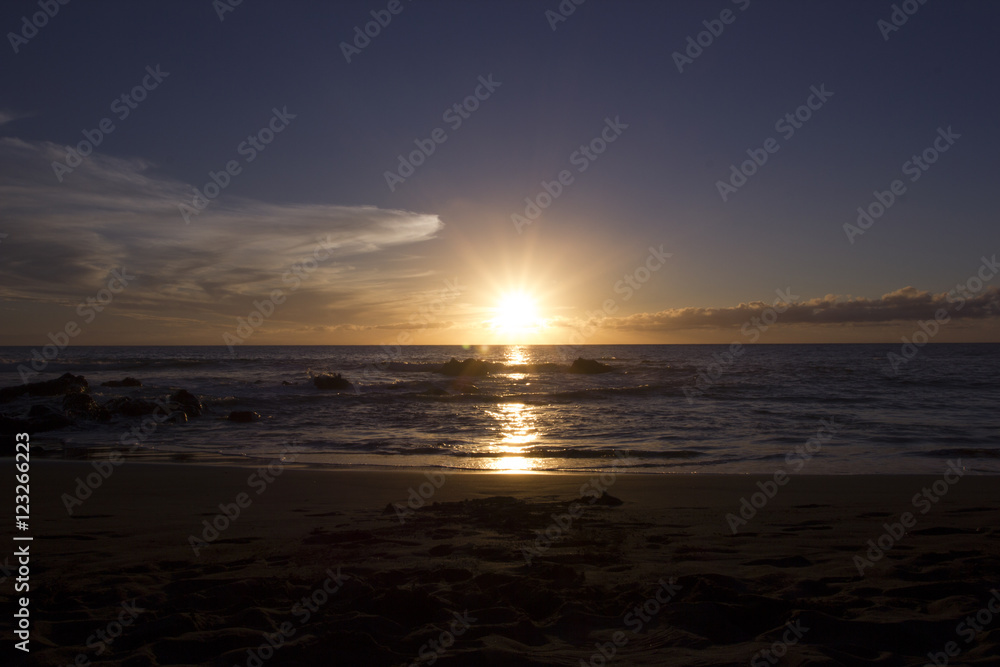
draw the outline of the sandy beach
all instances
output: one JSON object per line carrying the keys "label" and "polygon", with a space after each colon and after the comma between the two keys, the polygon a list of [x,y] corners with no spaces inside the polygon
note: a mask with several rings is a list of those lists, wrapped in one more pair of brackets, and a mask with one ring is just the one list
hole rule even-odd
{"label": "sandy beach", "polygon": [[[1000,635],[1000,537],[996,479],[982,476],[795,476],[778,485],[771,477],[682,475],[545,475],[301,470],[276,464],[259,468],[124,462],[81,500],[94,463],[39,461],[32,466],[31,652],[24,665],[298,665],[325,664],[404,665],[772,665],[838,664],[925,665],[933,654],[952,664],[994,664]],[[4,605],[13,606],[7,582]]]}

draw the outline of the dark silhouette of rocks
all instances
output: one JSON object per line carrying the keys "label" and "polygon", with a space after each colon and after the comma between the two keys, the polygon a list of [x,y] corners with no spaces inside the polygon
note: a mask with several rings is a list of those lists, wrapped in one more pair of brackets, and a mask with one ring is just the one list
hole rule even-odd
{"label": "dark silhouette of rocks", "polygon": [[471,358],[465,360],[460,362],[453,358],[441,366],[439,372],[444,375],[456,377],[460,376],[475,377],[480,377],[488,375],[492,371],[503,367],[503,364],[496,364]]}
{"label": "dark silhouette of rocks", "polygon": [[112,415],[110,411],[97,403],[89,394],[81,393],[74,393],[65,395],[63,402],[63,409],[68,417],[81,418],[100,421],[110,420]]}
{"label": "dark silhouette of rocks", "polygon": [[256,421],[260,419],[261,415],[254,411],[234,411],[229,414],[228,419],[230,421],[240,423],[248,423]]}
{"label": "dark silhouette of rocks", "polygon": [[598,374],[613,371],[612,367],[591,359],[585,359],[581,357],[574,361],[569,370],[570,373],[583,374]]}
{"label": "dark silhouette of rocks", "polygon": [[137,379],[131,377],[127,377],[122,380],[113,380],[102,382],[100,386],[111,387],[141,387],[142,383]]}
{"label": "dark silhouette of rocks", "polygon": [[346,379],[342,377],[340,373],[334,374],[321,374],[313,377],[314,384],[317,389],[326,390],[346,390],[353,389],[352,383]]}
{"label": "dark silhouette of rocks", "polygon": [[202,414],[203,407],[198,398],[186,390],[182,389],[173,394],[170,398],[171,403],[175,405],[180,410],[188,417],[196,417]]}
{"label": "dark silhouette of rocks", "polygon": [[76,376],[67,373],[56,379],[40,382],[24,384],[0,389],[0,403],[11,401],[26,394],[30,396],[54,396],[86,392],[90,388],[87,380],[82,376]]}
{"label": "dark silhouette of rocks", "polygon": [[114,415],[130,417],[138,417],[151,414],[162,407],[155,403],[141,399],[133,399],[129,397],[118,397],[111,400],[104,404],[104,408]]}
{"label": "dark silhouette of rocks", "polygon": [[609,495],[605,490],[600,497],[592,502],[593,504],[607,506],[620,506],[625,502],[616,497]]}

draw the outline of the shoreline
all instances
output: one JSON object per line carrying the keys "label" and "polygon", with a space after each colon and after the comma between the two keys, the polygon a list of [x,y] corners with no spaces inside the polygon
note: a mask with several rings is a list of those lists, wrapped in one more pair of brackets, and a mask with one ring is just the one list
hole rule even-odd
{"label": "shoreline", "polygon": [[[510,474],[399,470],[375,472],[153,463],[117,467],[69,514],[62,497],[95,470],[93,461],[39,461],[32,464],[32,663],[71,665],[78,655],[112,664],[256,665],[252,655],[275,654],[273,664],[311,664],[331,658],[357,664],[411,665],[459,614],[474,619],[439,657],[444,665],[513,665],[588,664],[600,645],[616,652],[616,665],[748,664],[763,651],[784,650],[787,664],[826,663],[912,665],[956,639],[956,624],[988,603],[1000,566],[1000,490],[989,476],[876,475],[804,475],[783,485],[734,530],[726,515],[750,515],[741,503],[763,500],[771,476],[720,474],[639,475],[602,473]],[[126,602],[143,610],[101,657],[87,645],[88,636],[117,618]],[[987,630],[961,646],[963,664],[988,664],[1000,646],[999,633]],[[945,491],[923,514],[914,495],[945,486]],[[648,620],[626,615],[652,599]],[[916,518],[897,538],[893,532],[907,511]],[[791,627],[809,629],[801,635],[782,639]]]}

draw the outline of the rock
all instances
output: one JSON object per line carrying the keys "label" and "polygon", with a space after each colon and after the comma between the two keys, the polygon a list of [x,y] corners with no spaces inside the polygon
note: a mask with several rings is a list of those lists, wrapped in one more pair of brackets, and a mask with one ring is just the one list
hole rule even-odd
{"label": "rock", "polygon": [[133,399],[129,397],[120,397],[109,400],[104,406],[110,413],[128,417],[135,417],[149,415],[162,407],[154,403],[140,399]]}
{"label": "rock", "polygon": [[61,414],[44,405],[37,404],[33,406],[29,409],[28,416],[29,420],[33,418],[48,417]]}
{"label": "rock", "polygon": [[87,380],[82,376],[75,376],[69,373],[65,374],[56,379],[41,382],[24,384],[0,389],[0,403],[11,401],[25,394],[32,396],[54,396],[85,392],[90,388]]}
{"label": "rock", "polygon": [[583,374],[597,374],[609,372],[613,370],[610,366],[606,365],[595,360],[585,359],[581,357],[574,361],[569,370],[570,373]]}
{"label": "rock", "polygon": [[290,386],[295,384],[297,383],[290,382],[286,380],[281,381],[281,385],[286,386]]}
{"label": "rock", "polygon": [[609,495],[605,490],[600,497],[592,502],[595,503],[593,504],[607,506],[620,506],[625,502],[616,497]]}
{"label": "rock", "polygon": [[111,419],[111,414],[109,410],[104,407],[99,405],[89,394],[79,393],[74,394],[67,394],[63,400],[63,408],[67,415],[71,417],[80,417],[93,420],[105,421]]}
{"label": "rock", "polygon": [[439,372],[444,375],[456,377],[459,376],[486,376],[492,371],[492,365],[488,362],[483,361],[470,358],[460,362],[453,358],[443,365]]}
{"label": "rock", "polygon": [[141,387],[142,385],[141,381],[131,377],[127,377],[122,380],[112,380],[101,383],[101,386],[112,387]]}
{"label": "rock", "polygon": [[170,398],[171,403],[175,404],[189,417],[196,417],[202,414],[203,407],[198,398],[186,390],[182,389],[173,394]]}
{"label": "rock", "polygon": [[334,374],[322,374],[313,377],[313,381],[316,388],[324,390],[344,390],[353,389],[352,383],[346,379],[342,377],[340,373]]}
{"label": "rock", "polygon": [[164,420],[168,423],[176,424],[180,424],[187,423],[188,419],[188,415],[184,412],[180,410],[173,412]]}
{"label": "rock", "polygon": [[229,414],[228,419],[230,421],[240,423],[249,423],[260,419],[261,415],[254,411],[234,411]]}

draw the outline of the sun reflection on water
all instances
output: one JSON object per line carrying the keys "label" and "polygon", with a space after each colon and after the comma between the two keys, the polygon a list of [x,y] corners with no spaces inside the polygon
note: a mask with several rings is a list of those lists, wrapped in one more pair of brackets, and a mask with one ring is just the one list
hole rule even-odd
{"label": "sun reflection on water", "polygon": [[538,435],[535,424],[537,417],[535,409],[522,403],[499,404],[486,412],[496,420],[496,440],[490,444],[489,451],[498,454],[496,459],[484,459],[484,468],[506,472],[520,472],[532,470],[535,466],[535,459],[523,455],[529,445],[537,439]]}

